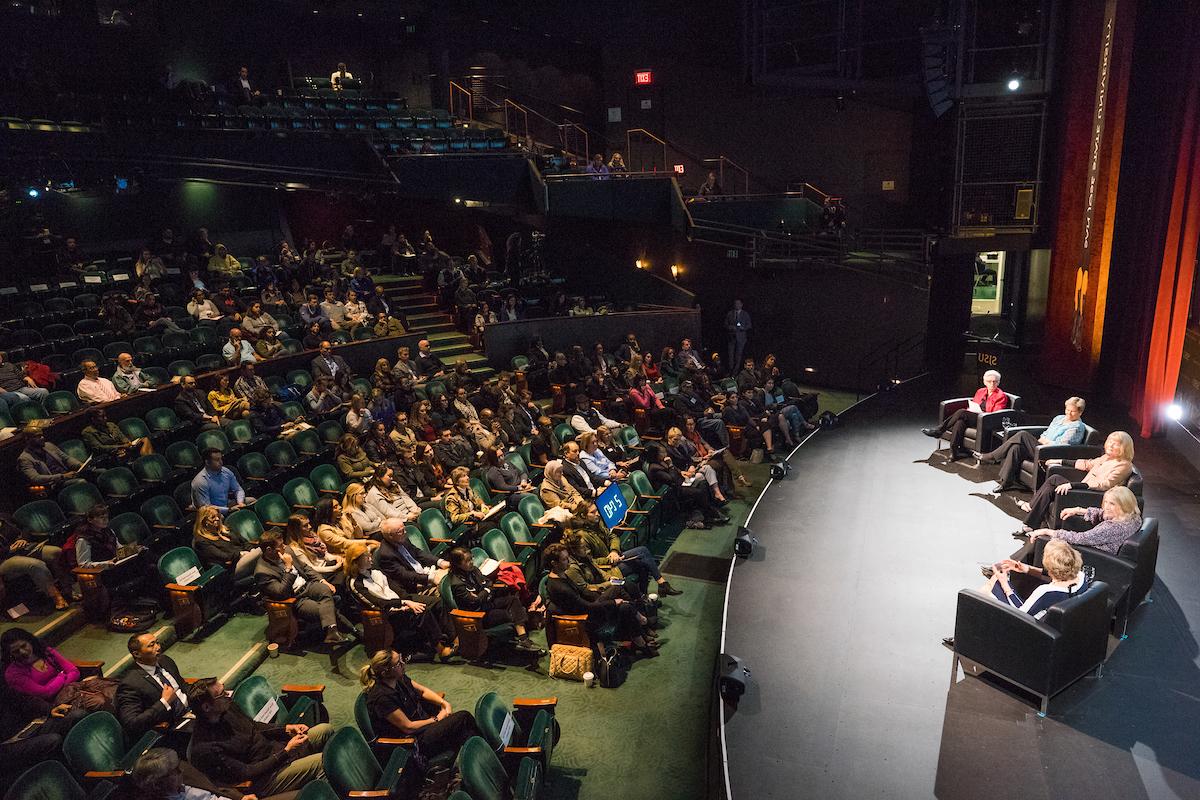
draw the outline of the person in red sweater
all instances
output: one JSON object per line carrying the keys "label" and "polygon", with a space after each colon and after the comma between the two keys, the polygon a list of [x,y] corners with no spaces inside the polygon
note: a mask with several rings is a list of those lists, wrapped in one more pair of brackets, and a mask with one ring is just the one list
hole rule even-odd
{"label": "person in red sweater", "polygon": [[995,370],[987,370],[983,376],[983,387],[976,391],[967,408],[957,410],[935,427],[921,429],[922,433],[933,438],[939,438],[948,431],[952,432],[950,460],[955,460],[971,456],[971,452],[964,447],[964,437],[966,429],[974,425],[978,414],[1003,410],[1009,407],[1009,396],[999,388],[1001,374]]}

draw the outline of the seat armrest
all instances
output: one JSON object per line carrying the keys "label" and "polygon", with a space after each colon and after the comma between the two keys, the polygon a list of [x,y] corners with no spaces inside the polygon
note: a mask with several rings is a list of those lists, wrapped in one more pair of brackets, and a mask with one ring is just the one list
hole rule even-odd
{"label": "seat armrest", "polygon": [[560,620],[583,623],[587,621],[588,617],[587,615],[569,615],[555,614],[551,617],[556,620]]}
{"label": "seat armrest", "polygon": [[118,779],[122,778],[127,774],[123,771],[119,770],[113,771],[88,771],[84,773],[83,777],[87,779],[93,779],[97,780],[102,779]]}
{"label": "seat armrest", "polygon": [[1047,478],[1053,475],[1057,475],[1066,478],[1072,482],[1079,482],[1087,474],[1083,471],[1067,466],[1054,466],[1047,469]]}
{"label": "seat armrest", "polygon": [[513,707],[521,709],[544,709],[551,710],[555,709],[558,701],[556,696],[541,698],[525,698],[519,697],[513,699]]}
{"label": "seat armrest", "polygon": [[513,546],[518,548],[525,547],[537,548],[540,545],[536,542],[526,541],[516,541],[511,543]]}
{"label": "seat armrest", "polygon": [[956,411],[968,408],[968,404],[974,398],[970,397],[963,397],[944,400],[939,403],[939,424]]}
{"label": "seat armrest", "polygon": [[[469,611],[461,609],[453,609],[450,613],[451,615],[481,621],[485,616],[485,612]],[[582,618],[586,619],[586,616]]]}
{"label": "seat armrest", "polygon": [[375,740],[376,744],[388,746],[411,746],[415,744],[415,738],[409,737],[401,737],[397,738],[387,737],[380,737]]}
{"label": "seat armrest", "polygon": [[102,676],[102,672],[105,662],[101,660],[81,660],[73,659],[72,661],[80,671],[82,677],[95,676],[99,677]]}
{"label": "seat armrest", "polygon": [[1094,458],[1102,454],[1102,450],[1096,447],[1084,445],[1041,445],[1037,451],[1037,460],[1044,461],[1051,459],[1062,459],[1068,462],[1068,466],[1073,466],[1073,462],[1078,459],[1087,459]]}
{"label": "seat armrest", "polygon": [[325,689],[325,684],[300,685],[301,684],[285,684],[280,687],[281,692],[292,694],[315,694],[322,693]]}
{"label": "seat armrest", "polygon": [[539,747],[513,747],[509,746],[504,748],[501,752],[504,754],[509,755],[532,756],[541,754],[543,748]]}
{"label": "seat armrest", "polygon": [[169,591],[189,593],[187,592],[197,592],[201,587],[195,584],[189,584],[187,585],[175,583],[168,583],[165,588]]}
{"label": "seat armrest", "polygon": [[1014,607],[997,602],[994,598],[973,590],[960,590],[958,600],[954,639],[955,652],[995,673],[1036,691],[1045,692],[1053,678],[1053,657],[1060,633]]}
{"label": "seat armrest", "polygon": [[1015,425],[1005,429],[1005,439],[1010,438],[1018,433],[1025,432],[1038,436],[1045,430],[1046,425]]}

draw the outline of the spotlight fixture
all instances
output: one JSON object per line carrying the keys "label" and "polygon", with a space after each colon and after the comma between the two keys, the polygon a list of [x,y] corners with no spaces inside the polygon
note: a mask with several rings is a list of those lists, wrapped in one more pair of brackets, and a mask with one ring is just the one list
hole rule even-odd
{"label": "spotlight fixture", "polygon": [[455,197],[453,201],[456,205],[458,205],[462,203],[462,201],[460,197]]}
{"label": "spotlight fixture", "polygon": [[635,262],[635,267],[638,269],[649,269],[650,263],[643,259],[636,259]]}
{"label": "spotlight fixture", "polygon": [[802,369],[806,373],[814,373],[816,372],[816,368],[811,366],[807,366]]}
{"label": "spotlight fixture", "polygon": [[681,270],[680,265],[676,264],[672,264],[670,269],[673,278],[677,280],[679,277]]}
{"label": "spotlight fixture", "polygon": [[1166,416],[1173,421],[1180,421],[1183,415],[1183,409],[1181,405],[1177,403],[1172,403],[1166,407]]}
{"label": "spotlight fixture", "polygon": [[32,199],[36,199],[40,196],[40,192],[37,188],[33,187],[28,187],[27,192],[28,196]]}
{"label": "spotlight fixture", "polygon": [[790,473],[791,467],[790,463],[785,460],[771,465],[770,472],[771,478],[775,480],[783,480]]}
{"label": "spotlight fixture", "polygon": [[743,526],[739,526],[733,545],[734,554],[743,558],[749,557],[753,551],[756,544],[757,540],[749,529]]}
{"label": "spotlight fixture", "polygon": [[738,656],[722,652],[718,657],[718,686],[721,697],[730,704],[736,705],[741,696],[745,693],[750,676],[750,669]]}
{"label": "spotlight fixture", "polygon": [[1022,80],[1019,73],[1014,72],[1009,78],[1006,83],[1006,86],[1009,91],[1014,92],[1019,90],[1022,84]]}

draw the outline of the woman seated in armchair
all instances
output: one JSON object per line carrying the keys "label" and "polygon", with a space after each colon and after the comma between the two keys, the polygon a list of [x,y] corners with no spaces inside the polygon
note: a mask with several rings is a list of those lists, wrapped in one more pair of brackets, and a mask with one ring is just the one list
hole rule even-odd
{"label": "woman seated in armchair", "polygon": [[1143,521],[1135,495],[1126,486],[1116,486],[1104,492],[1101,507],[1073,507],[1065,509],[1060,513],[1061,519],[1079,518],[1092,527],[1082,531],[1043,528],[1029,532],[1031,542],[1038,537],[1046,537],[1076,545],[1085,545],[1115,555],[1127,539],[1134,535],[1141,529]]}
{"label": "woman seated in armchair", "polygon": [[1086,581],[1081,554],[1065,541],[1055,539],[1047,544],[1043,552],[1041,568],[1010,559],[1003,560],[992,568],[992,575],[979,591],[992,595],[997,601],[1018,609],[1040,620],[1049,608],[1086,588]]}
{"label": "woman seated in armchair", "polygon": [[[1103,454],[1093,459],[1078,459],[1070,466],[1085,473],[1079,480],[1073,481],[1060,474],[1050,474],[1034,494],[1030,501],[1017,500],[1017,504],[1026,514],[1022,529],[1014,533],[1014,537],[1022,539],[1036,527],[1041,526],[1050,510],[1056,495],[1066,495],[1072,488],[1104,491],[1124,484],[1132,472],[1134,452],[1132,437],[1126,432],[1118,431],[1110,434],[1106,440]],[[1060,460],[1054,459],[1046,463],[1048,467],[1064,466]]]}

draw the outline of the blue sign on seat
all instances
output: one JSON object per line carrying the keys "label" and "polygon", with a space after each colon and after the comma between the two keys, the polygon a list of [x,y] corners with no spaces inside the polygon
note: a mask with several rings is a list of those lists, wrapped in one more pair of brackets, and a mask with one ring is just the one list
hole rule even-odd
{"label": "blue sign on seat", "polygon": [[610,529],[622,523],[628,509],[624,496],[619,485],[614,482],[609,485],[596,499],[597,508],[606,528]]}

